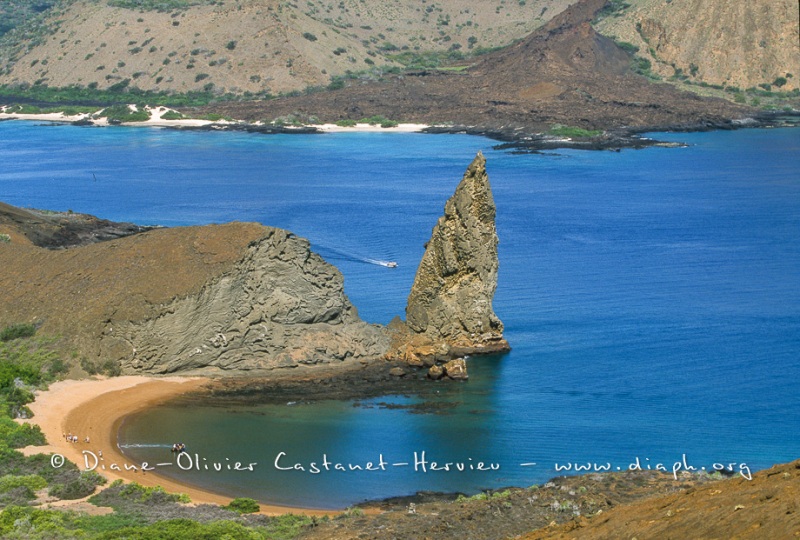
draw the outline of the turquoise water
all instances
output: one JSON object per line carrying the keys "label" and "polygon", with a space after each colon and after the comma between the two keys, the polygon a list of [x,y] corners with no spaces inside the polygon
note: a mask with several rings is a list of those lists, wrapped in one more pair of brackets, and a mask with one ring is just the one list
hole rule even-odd
{"label": "turquoise water", "polygon": [[[797,173],[800,131],[790,129],[657,135],[661,139],[689,142],[688,148],[611,152],[560,151],[539,155],[515,155],[491,150],[493,142],[479,137],[408,134],[345,134],[310,136],[265,136],[231,133],[185,133],[139,128],[98,129],[5,122],[0,124],[0,199],[15,205],[89,212],[111,219],[170,226],[249,219],[294,230],[343,271],[347,292],[366,321],[385,323],[402,311],[425,240],[476,150],[484,151],[497,205],[501,268],[495,306],[514,351],[504,356],[470,359],[470,382],[442,386],[435,401],[453,405],[440,414],[418,414],[376,406],[377,402],[414,403],[414,397],[379,398],[362,404],[338,403],[195,409],[164,407],[128,419],[119,436],[132,460],[170,461],[167,445],[182,439],[203,464],[222,463],[223,471],[181,471],[175,464],[158,470],[175,478],[279,504],[337,508],[363,500],[430,490],[476,492],[484,488],[539,483],[557,474],[556,467],[575,461],[625,468],[638,457],[643,467],[661,462],[669,469],[686,454],[688,465],[712,467],[715,462],[755,470],[800,457],[800,260],[800,179]],[[273,460],[283,451],[279,466],[329,461],[356,465],[387,460],[386,471],[279,471]],[[464,462],[467,471],[414,471],[414,456],[424,450],[428,461]],[[253,471],[225,471],[226,463],[257,463]],[[499,471],[468,470],[479,461],[499,465]],[[367,259],[399,261],[395,270],[368,263]]]}

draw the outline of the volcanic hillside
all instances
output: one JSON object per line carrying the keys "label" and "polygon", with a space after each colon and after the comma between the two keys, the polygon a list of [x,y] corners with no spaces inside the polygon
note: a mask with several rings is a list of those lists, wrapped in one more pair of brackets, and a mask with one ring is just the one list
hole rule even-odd
{"label": "volcanic hillside", "polygon": [[299,97],[260,102],[219,105],[215,109],[236,118],[255,121],[290,116],[302,120],[311,117],[332,121],[382,115],[395,120],[533,132],[546,131],[556,124],[595,129],[645,127],[724,125],[731,119],[747,116],[752,110],[721,100],[706,100],[663,84],[655,84],[631,70],[632,56],[612,41],[596,32],[590,23],[606,0],[584,0],[572,6],[523,40],[509,48],[485,55],[472,65],[460,70],[419,70],[389,77],[378,83],[353,82],[344,89]]}
{"label": "volcanic hillside", "polygon": [[750,0],[746,1],[710,0],[628,0],[629,7],[603,19],[597,27],[606,35],[613,36],[638,48],[637,56],[650,63],[653,73],[662,77],[743,89],[765,85],[773,90],[786,91],[800,87],[800,4],[795,0]]}
{"label": "volcanic hillside", "polygon": [[334,76],[398,67],[410,63],[437,64],[441,58],[454,58],[486,48],[505,46],[531,32],[570,4],[571,0],[496,0],[478,3],[467,0],[310,0],[299,2],[272,0],[37,0],[3,0],[0,7],[0,65],[0,84],[64,86],[75,85],[103,89],[124,83],[145,90],[183,92],[208,89],[218,93],[280,93],[329,84]]}

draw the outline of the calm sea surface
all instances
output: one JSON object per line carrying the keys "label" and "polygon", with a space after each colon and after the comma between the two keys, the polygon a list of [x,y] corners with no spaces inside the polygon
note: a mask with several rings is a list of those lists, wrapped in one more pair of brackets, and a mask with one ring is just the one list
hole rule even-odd
{"label": "calm sea surface", "polygon": [[[364,402],[192,409],[167,405],[127,419],[118,440],[133,461],[170,462],[169,444],[181,440],[190,448],[182,466],[200,466],[200,471],[164,465],[159,472],[223,492],[280,504],[328,508],[423,490],[477,492],[483,488],[539,483],[557,474],[556,467],[576,462],[626,468],[638,458],[643,468],[660,462],[670,469],[686,455],[687,465],[711,468],[715,462],[755,470],[800,457],[800,160],[800,130],[750,130],[693,134],[658,134],[657,138],[689,142],[688,148],[611,152],[558,151],[541,155],[513,155],[492,150],[492,141],[477,137],[410,134],[351,134],[291,136],[188,132],[133,128],[101,129],[0,122],[0,200],[20,206],[87,212],[111,219],[173,226],[242,220],[283,227],[310,239],[314,248],[344,272],[347,292],[366,321],[386,323],[402,309],[431,228],[477,150],[484,151],[495,197],[500,248],[500,275],[495,307],[514,351],[501,357],[471,358],[469,383],[439,385],[443,414],[418,414],[384,407],[380,403],[413,404],[417,397],[385,397]],[[466,470],[432,471],[431,461],[463,463]],[[335,464],[382,467],[387,470],[333,471]],[[257,463],[252,471],[227,471],[236,462]],[[387,269],[368,260],[395,260],[399,268]],[[278,467],[302,466],[305,470],[279,471]],[[312,461],[322,472],[310,473]]]}

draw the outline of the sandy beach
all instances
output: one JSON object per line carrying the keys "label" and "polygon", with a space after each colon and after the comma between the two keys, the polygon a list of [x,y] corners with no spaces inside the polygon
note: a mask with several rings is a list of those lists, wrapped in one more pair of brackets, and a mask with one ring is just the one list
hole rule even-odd
{"label": "sandy beach", "polygon": [[[26,421],[40,426],[49,444],[45,446],[24,448],[23,452],[28,455],[39,453],[58,453],[78,465],[82,471],[86,468],[84,450],[102,456],[107,470],[95,469],[111,482],[117,479],[136,482],[145,486],[162,486],[167,492],[186,493],[195,504],[207,503],[224,505],[230,503],[231,498],[192,487],[188,485],[158,476],[152,472],[125,469],[125,464],[136,465],[123,455],[117,447],[117,431],[124,417],[174,397],[200,388],[210,380],[203,378],[153,378],[142,376],[119,376],[121,377],[85,380],[70,380],[53,383],[47,391],[37,393],[36,400],[30,406],[35,418]],[[328,512],[261,504],[261,513],[272,515],[290,513],[312,515],[332,514]],[[77,436],[79,440],[76,444],[66,440],[68,433]],[[116,463],[122,471],[109,470],[111,463]]]}
{"label": "sandy beach", "polygon": [[[144,107],[151,115],[147,121],[120,124],[129,127],[201,127],[213,124],[217,125],[236,124],[237,122],[224,120],[216,121],[197,119],[180,119],[168,120],[162,119],[163,115],[173,109],[163,107]],[[334,124],[324,124],[301,126],[314,128],[324,133],[364,132],[409,133],[420,132],[429,126],[427,124],[401,123],[394,127],[383,127],[375,124],[359,123],[354,126],[345,127]],[[91,114],[67,115],[60,113],[24,114],[7,112],[8,106],[0,105],[0,120],[20,120],[68,123],[88,119]],[[91,121],[97,126],[110,126],[106,118],[96,118]],[[260,121],[253,125],[261,125]],[[99,113],[103,108],[98,108]]]}

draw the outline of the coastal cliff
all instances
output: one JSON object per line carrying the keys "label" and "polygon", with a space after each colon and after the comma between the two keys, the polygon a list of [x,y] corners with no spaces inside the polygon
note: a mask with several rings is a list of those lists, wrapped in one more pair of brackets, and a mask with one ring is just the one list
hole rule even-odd
{"label": "coastal cliff", "polygon": [[232,269],[205,286],[197,294],[176,300],[163,308],[157,317],[145,321],[127,322],[119,325],[117,342],[130,344],[131,354],[121,362],[125,372],[167,373],[200,369],[206,371],[239,372],[335,362],[351,358],[360,359],[378,357],[386,348],[386,339],[380,327],[363,322],[344,293],[342,273],[310,250],[309,242],[281,229],[268,229],[266,235],[249,246],[244,256]]}
{"label": "coastal cliff", "polygon": [[63,347],[84,365],[114,365],[124,373],[166,373],[191,371],[206,374],[242,374],[304,364],[333,363],[348,359],[379,358],[389,345],[380,328],[361,321],[344,293],[342,273],[310,251],[308,242],[286,231],[251,223],[158,229],[113,240],[61,250],[44,249],[25,241],[24,233],[9,225],[0,229],[12,239],[0,248],[0,288],[5,292],[0,300],[0,324],[36,323],[45,334],[62,336]]}
{"label": "coastal cliff", "polygon": [[[417,271],[407,303],[405,327],[396,323],[392,327],[397,331],[390,356],[402,359],[413,365],[428,365],[434,378],[442,375],[430,360],[443,362],[466,355],[507,351],[511,347],[503,337],[503,324],[493,311],[492,302],[496,288],[499,263],[497,250],[498,240],[495,222],[496,210],[486,169],[486,162],[483,153],[479,153],[467,169],[453,196],[446,202],[443,215],[437,221]],[[444,365],[444,372],[454,378],[466,378],[465,366],[451,362]]]}

